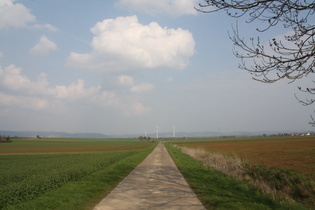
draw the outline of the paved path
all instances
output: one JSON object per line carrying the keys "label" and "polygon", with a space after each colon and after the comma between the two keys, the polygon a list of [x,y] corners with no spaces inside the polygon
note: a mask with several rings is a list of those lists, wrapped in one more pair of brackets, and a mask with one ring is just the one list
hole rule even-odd
{"label": "paved path", "polygon": [[205,209],[195,195],[179,171],[162,143],[159,143],[153,152],[137,167],[106,197],[96,206],[94,210],[125,210],[138,209],[136,210],[145,209],[178,209],[182,210],[186,209],[193,210]]}

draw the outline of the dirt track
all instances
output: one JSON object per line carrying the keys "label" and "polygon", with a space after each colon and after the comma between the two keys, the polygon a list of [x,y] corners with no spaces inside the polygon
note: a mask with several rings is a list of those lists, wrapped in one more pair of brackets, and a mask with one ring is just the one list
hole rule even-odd
{"label": "dirt track", "polygon": [[190,210],[205,209],[195,195],[179,171],[162,143],[159,143],[155,150],[134,170],[105,198],[95,207],[95,210],[104,210],[145,209],[188,209]]}

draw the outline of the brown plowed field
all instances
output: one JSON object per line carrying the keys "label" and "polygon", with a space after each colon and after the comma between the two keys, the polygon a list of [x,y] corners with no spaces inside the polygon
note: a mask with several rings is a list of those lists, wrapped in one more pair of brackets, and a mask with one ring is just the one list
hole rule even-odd
{"label": "brown plowed field", "polygon": [[220,142],[211,140],[212,141],[182,144],[180,145],[195,148],[203,148],[211,152],[222,153],[229,155],[235,154],[242,159],[252,163],[264,165],[270,167],[274,167],[286,170],[296,171],[297,172],[302,173],[310,177],[315,178],[315,137],[291,137],[285,138],[275,138],[257,139],[238,141],[240,140],[230,141],[224,141]]}

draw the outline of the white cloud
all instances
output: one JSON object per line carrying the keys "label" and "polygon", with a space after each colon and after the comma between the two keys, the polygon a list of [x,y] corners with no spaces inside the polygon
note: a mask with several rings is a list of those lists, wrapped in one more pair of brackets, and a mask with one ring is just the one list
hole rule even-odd
{"label": "white cloud", "polygon": [[117,80],[119,85],[128,87],[131,93],[137,93],[135,94],[142,93],[143,93],[151,91],[154,87],[154,85],[150,83],[147,83],[135,84],[133,77],[126,75],[121,75],[117,77]]}
{"label": "white cloud", "polygon": [[162,28],[157,22],[152,22],[147,25],[140,24],[136,16],[131,16],[127,17],[118,17],[115,19],[106,19],[96,24],[91,30],[94,35],[91,45],[93,50],[89,53],[83,54],[72,52],[68,58],[67,65],[72,67],[92,69],[96,69],[107,72],[146,68],[150,69],[159,67],[184,68],[188,65],[189,59],[194,53],[195,42],[192,35],[189,31],[180,28],[174,29]]}
{"label": "white cloud", "polygon": [[53,32],[57,32],[58,30],[56,27],[50,24],[36,24],[32,26],[37,29],[47,29]]}
{"label": "white cloud", "polygon": [[0,58],[4,57],[4,55],[0,50]]}
{"label": "white cloud", "polygon": [[61,99],[65,101],[71,101],[81,99],[86,99],[90,97],[94,97],[95,95],[99,95],[99,96],[103,94],[99,85],[93,87],[87,88],[84,85],[84,81],[80,79],[76,82],[68,85],[58,85],[54,87],[49,87],[49,84],[46,78],[48,76],[44,73],[40,74],[35,82],[30,80],[27,76],[22,75],[22,69],[17,67],[14,65],[9,65],[4,68],[3,71],[0,67],[0,87],[2,86],[3,88],[15,93],[19,95],[33,95],[38,96],[51,97],[55,99]]}
{"label": "white cloud", "polygon": [[11,27],[19,28],[23,27],[27,27],[29,26],[35,28],[40,28],[47,29],[54,32],[57,32],[58,30],[57,28],[50,24],[37,24],[31,25],[29,24],[35,21],[36,21],[36,16],[32,15],[30,9],[29,9],[22,4],[18,3],[14,4],[14,0],[0,0],[0,29]]}
{"label": "white cloud", "polygon": [[31,48],[30,52],[33,54],[40,55],[45,55],[52,51],[57,49],[57,45],[46,37],[47,36],[42,36],[37,44],[32,48]]}
{"label": "white cloud", "polygon": [[[85,87],[84,80],[80,79],[68,85],[49,86],[49,83],[47,79],[47,75],[43,73],[39,74],[36,81],[32,81],[26,76],[22,74],[22,69],[17,67],[14,65],[10,65],[3,68],[0,65],[0,107],[5,106],[7,107],[12,106],[37,110],[43,109],[48,110],[59,110],[64,109],[67,107],[71,107],[73,103],[78,107],[88,104],[91,107],[110,107],[120,112],[125,115],[134,115],[143,114],[150,109],[148,109],[133,97],[129,97],[123,98],[122,96],[118,96],[114,91],[109,90],[105,90],[99,85],[89,87]],[[120,77],[123,83],[129,80],[133,81],[132,77],[126,76]],[[129,84],[133,85],[133,82]]]}
{"label": "white cloud", "polygon": [[7,89],[11,91],[19,92],[22,91],[30,95],[35,94],[43,94],[43,89],[44,91],[47,87],[48,83],[46,79],[46,74],[43,73],[38,76],[38,81],[34,82],[33,82],[27,77],[21,74],[22,69],[17,67],[14,65],[10,65],[3,68],[5,69],[0,68],[0,86],[2,86]]}
{"label": "white cloud", "polygon": [[127,116],[138,115],[142,115],[148,112],[149,110],[150,112],[150,108],[143,105],[144,104],[138,103],[135,103],[131,104],[124,112],[124,114]]}
{"label": "white cloud", "polygon": [[130,90],[131,92],[136,93],[142,93],[151,91],[154,87],[154,85],[149,83],[140,83],[142,84],[132,86]]}
{"label": "white cloud", "polygon": [[19,3],[14,4],[12,0],[1,0],[0,3],[0,29],[8,27],[23,27],[27,26],[28,23],[35,21],[35,16],[33,16],[30,12],[30,10],[23,5]]}
{"label": "white cloud", "polygon": [[162,0],[151,2],[153,1],[143,0],[119,0],[117,4],[121,7],[124,8],[132,9],[133,10],[142,12],[153,15],[156,14],[165,14],[173,16],[185,15],[186,14],[195,14],[197,13],[194,7],[197,3],[197,1],[195,0]]}
{"label": "white cloud", "polygon": [[134,80],[131,76],[125,75],[121,75],[119,76],[118,77],[118,84],[125,86],[130,86],[134,84]]}
{"label": "white cloud", "polygon": [[34,96],[30,96],[12,95],[1,92],[0,93],[0,99],[1,97],[0,105],[8,106],[10,107],[14,106],[17,107],[21,107],[30,109],[41,110],[46,109],[48,110],[53,107],[55,108],[56,103],[53,101]]}
{"label": "white cloud", "polygon": [[73,100],[87,98],[96,94],[100,92],[101,87],[99,86],[92,87],[87,89],[87,88],[84,87],[84,81],[80,79],[75,83],[71,83],[70,85],[66,86],[65,85],[61,86],[56,86],[54,89],[55,97],[60,99]]}

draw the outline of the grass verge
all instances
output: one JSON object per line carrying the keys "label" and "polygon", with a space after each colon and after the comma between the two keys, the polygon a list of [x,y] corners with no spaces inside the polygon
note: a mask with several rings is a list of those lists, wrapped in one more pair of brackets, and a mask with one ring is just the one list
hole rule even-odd
{"label": "grass verge", "polygon": [[130,154],[111,164],[81,178],[77,180],[67,182],[58,188],[47,192],[31,200],[20,203],[19,204],[6,206],[4,209],[67,209],[91,209],[104,197],[126,176],[154,149],[153,145],[151,148],[146,150],[129,152]]}
{"label": "grass verge", "polygon": [[238,180],[228,176],[216,170],[207,167],[201,162],[192,158],[188,155],[183,153],[178,149],[174,148],[169,144],[165,144],[166,147],[175,163],[190,185],[198,197],[207,209],[308,209],[301,204],[293,202],[289,203],[287,200],[276,199],[270,194],[265,193],[257,187],[255,187],[248,182],[243,180]]}
{"label": "grass verge", "polygon": [[216,153],[212,153],[200,148],[194,149],[193,148],[181,147],[182,152],[202,162],[205,166],[213,168],[221,172],[226,175],[242,180],[246,180],[255,186],[261,189],[265,192],[271,194],[275,197],[287,199],[289,201],[294,201],[302,203],[311,208],[315,208],[315,182],[309,178],[297,173],[258,165],[254,165],[243,161],[235,155],[233,156]]}

